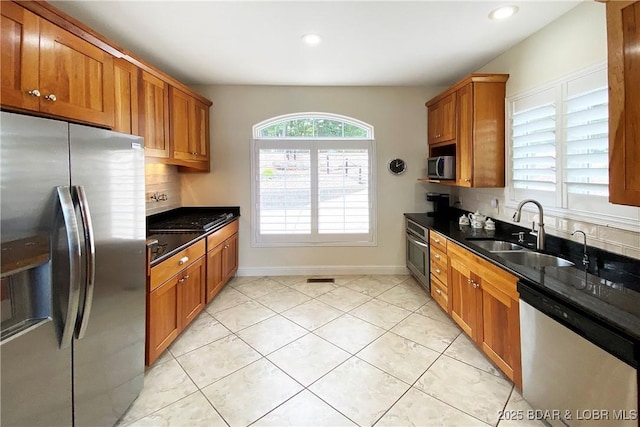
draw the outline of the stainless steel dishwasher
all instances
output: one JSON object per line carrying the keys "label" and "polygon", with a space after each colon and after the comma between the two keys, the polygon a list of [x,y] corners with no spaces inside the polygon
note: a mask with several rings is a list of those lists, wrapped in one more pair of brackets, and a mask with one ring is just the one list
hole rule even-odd
{"label": "stainless steel dishwasher", "polygon": [[[520,282],[517,287],[520,294],[520,313],[523,389],[523,397],[539,412],[532,414],[554,426],[638,426],[638,377],[637,368],[638,348],[634,342],[568,305],[550,297],[533,286]],[[609,351],[603,349],[591,341],[597,342]]]}

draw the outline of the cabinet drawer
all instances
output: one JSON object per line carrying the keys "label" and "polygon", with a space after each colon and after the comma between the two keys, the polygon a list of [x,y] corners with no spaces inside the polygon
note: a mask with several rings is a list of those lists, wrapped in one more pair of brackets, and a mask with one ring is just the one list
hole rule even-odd
{"label": "cabinet drawer", "polygon": [[430,230],[429,234],[430,240],[430,245],[446,254],[447,248],[447,239],[442,235],[436,232]]}
{"label": "cabinet drawer", "polygon": [[442,284],[446,289],[448,286],[448,263],[446,258],[441,258],[437,262],[432,255],[430,265],[430,269],[431,275],[437,278]]}
{"label": "cabinet drawer", "polygon": [[229,237],[238,232],[238,220],[236,219],[231,223],[219,230],[213,233],[207,237],[207,251],[211,251]]}
{"label": "cabinet drawer", "polygon": [[182,270],[186,268],[195,261],[205,254],[205,240],[201,239],[168,259],[151,268],[150,287],[149,291],[153,290],[170,278]]}
{"label": "cabinet drawer", "polygon": [[434,300],[440,305],[445,312],[449,313],[448,306],[448,297],[447,290],[437,278],[432,275],[431,278],[431,295]]}

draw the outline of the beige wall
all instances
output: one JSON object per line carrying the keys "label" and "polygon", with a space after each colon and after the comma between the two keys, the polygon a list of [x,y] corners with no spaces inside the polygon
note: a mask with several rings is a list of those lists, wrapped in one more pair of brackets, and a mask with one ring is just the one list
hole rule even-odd
{"label": "beige wall", "polygon": [[[444,88],[402,87],[287,87],[264,86],[211,86],[194,88],[213,101],[211,116],[212,161],[210,174],[182,175],[182,205],[239,205],[241,209],[240,232],[240,257],[239,274],[312,274],[318,272],[334,274],[347,273],[405,273],[405,249],[403,212],[427,211],[425,194],[428,189],[416,180],[423,175],[426,151],[426,114],[424,102]],[[250,244],[251,204],[251,150],[252,126],[268,118],[290,113],[315,111],[341,114],[361,120],[375,126],[377,166],[376,192],[378,208],[377,213],[378,246],[374,247],[307,247],[285,248],[252,248]],[[400,176],[392,176],[387,169],[387,162],[394,157],[404,158],[408,164],[407,172]]]}
{"label": "beige wall", "polygon": [[[477,72],[489,72],[510,73],[510,78],[507,85],[507,97],[540,85],[591,65],[604,62],[607,54],[606,39],[605,4],[593,2],[584,2],[560,18],[484,66]],[[583,216],[577,220],[577,213],[545,213],[545,220],[547,233],[566,238],[572,238],[570,233],[579,228],[588,234],[588,244],[607,250],[640,259],[640,234],[637,230],[640,223],[640,208],[628,208],[627,213],[638,220],[635,225],[636,232]],[[452,195],[453,201],[457,195],[462,199],[463,208],[473,211],[478,209],[482,212],[505,221],[510,221],[514,206],[506,206],[508,198],[505,189],[455,189]],[[523,225],[529,226],[536,215],[532,212],[522,217]],[[490,201],[493,197],[499,200],[499,209],[491,208]]]}

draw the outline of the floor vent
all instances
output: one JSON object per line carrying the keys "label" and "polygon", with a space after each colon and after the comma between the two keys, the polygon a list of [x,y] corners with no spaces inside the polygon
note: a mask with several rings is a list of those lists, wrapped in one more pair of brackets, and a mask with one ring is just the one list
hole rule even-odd
{"label": "floor vent", "polygon": [[333,278],[307,278],[306,282],[309,283],[335,283],[335,279]]}

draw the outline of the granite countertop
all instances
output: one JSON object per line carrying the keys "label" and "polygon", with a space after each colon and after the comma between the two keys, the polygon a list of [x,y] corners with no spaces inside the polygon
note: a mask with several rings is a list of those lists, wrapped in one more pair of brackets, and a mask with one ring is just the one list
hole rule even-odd
{"label": "granite countertop", "polygon": [[151,249],[150,254],[150,264],[152,267],[199,240],[219,230],[237,219],[240,215],[240,208],[236,206],[234,207],[183,207],[147,217],[147,230],[152,229],[155,223],[174,219],[178,219],[182,216],[200,214],[203,216],[225,213],[232,213],[232,217],[210,229],[196,232],[177,232],[151,234],[147,233],[147,246]]}
{"label": "granite countertop", "polygon": [[[598,259],[596,267],[598,275],[583,270],[580,261],[582,254],[582,245],[561,242],[563,239],[547,235],[548,240],[556,240],[547,245],[547,252],[569,259],[575,263],[575,267],[531,267],[510,262],[474,244],[474,239],[492,239],[510,241],[516,243],[517,237],[510,235],[515,231],[527,230],[507,223],[496,221],[496,231],[476,230],[466,226],[460,226],[457,221],[459,215],[452,214],[446,217],[433,217],[423,213],[405,213],[406,217],[421,225],[444,235],[479,256],[497,265],[515,275],[521,280],[533,286],[552,297],[556,298],[603,322],[640,343],[640,283],[636,274],[640,262],[612,254],[609,260]],[[594,248],[600,258],[605,258],[601,251]],[[572,245],[570,249],[566,249],[568,244]]]}

